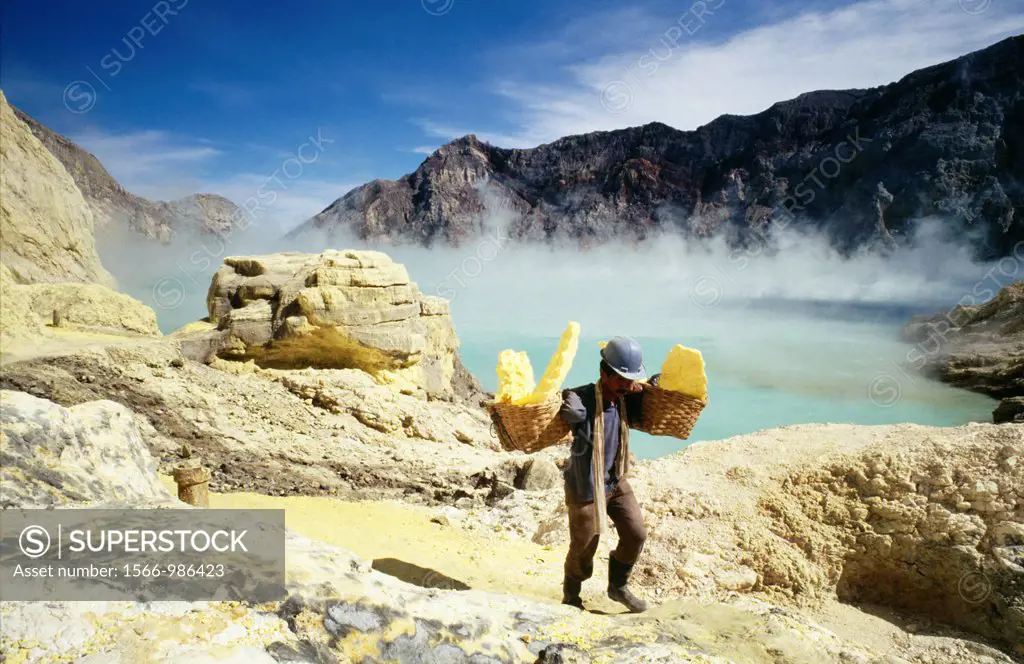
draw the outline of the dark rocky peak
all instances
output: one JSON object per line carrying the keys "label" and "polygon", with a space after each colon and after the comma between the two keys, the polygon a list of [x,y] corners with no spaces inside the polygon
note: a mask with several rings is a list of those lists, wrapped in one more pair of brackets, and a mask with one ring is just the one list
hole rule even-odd
{"label": "dark rocky peak", "polygon": [[559,237],[575,238],[584,246],[613,239],[640,240],[663,231],[703,237],[720,233],[741,243],[752,231],[780,224],[810,226],[823,232],[842,253],[868,246],[892,247],[911,238],[918,218],[942,218],[951,236],[970,244],[979,259],[1005,256],[1024,235],[1024,37],[1014,37],[972,54],[917,71],[880,88],[813,91],[779,102],[752,116],[725,115],[688,132],[661,123],[569,136],[529,149],[504,149],[467,134],[439,149],[410,174],[393,183],[374,182],[351,193],[303,226],[329,231],[345,225],[367,240],[460,243],[480,234],[484,208],[479,185],[484,180],[506,208],[520,216],[508,229],[515,240],[549,241]]}

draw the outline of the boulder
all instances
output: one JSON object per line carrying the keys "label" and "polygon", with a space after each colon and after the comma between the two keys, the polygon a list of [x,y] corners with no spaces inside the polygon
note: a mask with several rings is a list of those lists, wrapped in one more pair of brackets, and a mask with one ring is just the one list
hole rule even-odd
{"label": "boulder", "polygon": [[547,646],[539,653],[535,664],[590,664],[594,661],[590,656],[581,649],[574,645],[570,644],[559,644]]}
{"label": "boulder", "polygon": [[177,343],[183,357],[193,361],[208,364],[217,358],[220,352],[227,350],[225,335],[206,319],[200,321],[196,321],[170,333],[167,337]]}
{"label": "boulder", "polygon": [[942,314],[930,317],[914,317],[903,330],[904,340],[915,344],[913,366],[946,383],[982,393],[1000,399],[1024,395],[1024,279],[1002,288],[991,300],[980,304],[959,304]]}
{"label": "boulder", "polygon": [[260,256],[228,257],[213,279],[207,298],[209,321],[221,335],[217,342],[205,331],[199,348],[217,347],[217,355],[255,361],[262,366],[277,368],[359,368],[400,391],[447,399],[474,391],[474,386],[463,377],[455,381],[457,341],[446,300],[422,294],[405,269],[382,252],[328,250],[319,255],[289,252]]}
{"label": "boulder", "polygon": [[0,143],[0,170],[3,174],[0,193],[0,259],[18,283],[59,282],[96,283],[113,287],[114,279],[102,266],[95,246],[93,213],[67,170],[45,147],[22,120],[17,117],[0,91],[0,131],[4,139]]}
{"label": "boulder", "polygon": [[563,476],[554,462],[549,459],[536,457],[529,459],[524,465],[522,471],[516,481],[517,488],[529,491],[546,491],[560,486],[563,481]]}
{"label": "boulder", "polygon": [[0,468],[0,504],[4,508],[46,507],[71,503],[121,502],[133,505],[175,500],[156,477],[156,464],[144,441],[134,413],[121,405],[110,401],[94,401],[67,408],[22,392],[0,390],[0,448],[3,462]]}
{"label": "boulder", "polygon": [[1003,399],[993,412],[993,422],[996,424],[1011,423],[1024,423],[1024,396]]}

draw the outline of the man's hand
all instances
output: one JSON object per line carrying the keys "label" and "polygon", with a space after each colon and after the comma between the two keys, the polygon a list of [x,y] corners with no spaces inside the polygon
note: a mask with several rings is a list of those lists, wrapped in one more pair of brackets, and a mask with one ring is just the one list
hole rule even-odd
{"label": "man's hand", "polygon": [[645,384],[639,381],[633,381],[630,385],[629,392],[632,393],[642,392],[645,388]]}

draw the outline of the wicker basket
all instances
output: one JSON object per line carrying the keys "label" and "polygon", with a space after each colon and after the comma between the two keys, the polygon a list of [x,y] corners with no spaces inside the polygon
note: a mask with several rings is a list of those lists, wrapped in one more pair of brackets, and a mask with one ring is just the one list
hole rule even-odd
{"label": "wicker basket", "polygon": [[641,430],[651,435],[669,436],[681,439],[688,438],[702,411],[706,405],[705,401],[652,385],[648,385],[644,390],[643,405],[643,420]]}
{"label": "wicker basket", "polygon": [[572,437],[568,426],[558,415],[562,400],[557,393],[553,398],[542,404],[514,405],[496,402],[490,402],[487,406],[493,422],[492,430],[497,436],[503,448],[507,451],[519,451],[531,453],[553,446],[569,442]]}

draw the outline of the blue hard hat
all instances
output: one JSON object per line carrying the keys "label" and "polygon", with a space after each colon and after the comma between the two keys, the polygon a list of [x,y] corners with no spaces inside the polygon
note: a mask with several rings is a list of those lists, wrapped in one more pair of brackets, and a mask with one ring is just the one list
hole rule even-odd
{"label": "blue hard hat", "polygon": [[601,351],[601,357],[614,371],[624,378],[632,380],[641,380],[647,378],[642,356],[642,352],[639,344],[633,338],[617,336],[610,340]]}

